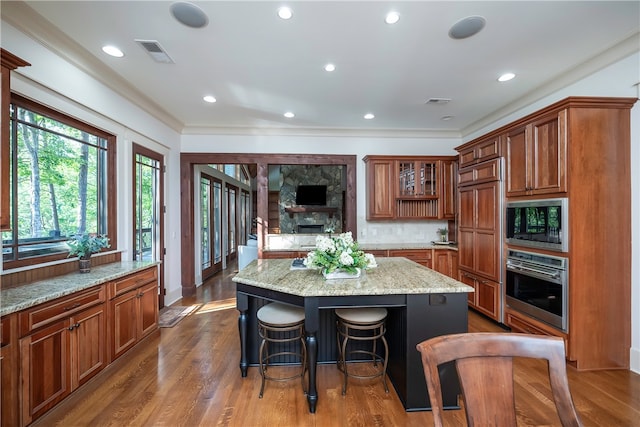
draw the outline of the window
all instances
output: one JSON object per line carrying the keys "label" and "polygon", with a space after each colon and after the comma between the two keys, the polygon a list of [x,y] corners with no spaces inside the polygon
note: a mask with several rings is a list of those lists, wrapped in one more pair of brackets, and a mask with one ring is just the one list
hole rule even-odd
{"label": "window", "polygon": [[11,231],[2,232],[3,268],[9,268],[45,262],[66,257],[68,250],[66,242],[70,236],[80,233],[93,233],[110,235],[112,249],[116,246],[115,235],[116,226],[115,211],[115,137],[65,115],[18,96],[13,95],[10,111],[10,196],[11,206],[10,219]]}

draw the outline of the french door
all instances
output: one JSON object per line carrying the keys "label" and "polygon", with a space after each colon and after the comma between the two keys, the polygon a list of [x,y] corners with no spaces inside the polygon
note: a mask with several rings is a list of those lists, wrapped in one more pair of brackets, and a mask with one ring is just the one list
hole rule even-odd
{"label": "french door", "polygon": [[235,259],[237,255],[238,235],[238,215],[236,205],[238,194],[238,188],[227,184],[225,187],[227,202],[227,220],[228,228],[226,251],[227,263]]}
{"label": "french door", "polygon": [[163,158],[160,154],[139,145],[133,143],[133,216],[134,220],[133,229],[133,260],[148,261],[159,261],[159,287],[158,291],[159,307],[164,307],[164,296],[166,292],[164,284],[164,229],[164,207]]}
{"label": "french door", "polygon": [[202,279],[205,280],[209,277],[222,269],[223,226],[222,217],[222,184],[220,180],[205,174],[201,174],[200,185],[200,201],[201,213],[200,217],[201,253],[201,269]]}

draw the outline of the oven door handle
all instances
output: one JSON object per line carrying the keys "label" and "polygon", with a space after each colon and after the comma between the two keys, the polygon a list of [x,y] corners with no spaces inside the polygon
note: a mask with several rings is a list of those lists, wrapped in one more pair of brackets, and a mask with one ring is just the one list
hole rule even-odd
{"label": "oven door handle", "polygon": [[562,278],[560,272],[556,272],[550,273],[546,271],[536,269],[528,267],[514,266],[507,266],[507,270],[543,279],[544,280],[551,280],[557,283],[561,283]]}

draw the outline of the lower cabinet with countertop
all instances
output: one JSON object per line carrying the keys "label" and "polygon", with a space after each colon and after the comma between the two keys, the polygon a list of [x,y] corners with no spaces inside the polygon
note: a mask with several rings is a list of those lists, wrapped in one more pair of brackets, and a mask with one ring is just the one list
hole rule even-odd
{"label": "lower cabinet with countertop", "polygon": [[112,361],[119,357],[158,327],[158,320],[157,269],[149,269],[138,273],[112,282],[108,284],[110,299],[109,303],[110,317],[110,360]]}
{"label": "lower cabinet with countertop", "polygon": [[474,288],[475,292],[468,294],[468,299],[469,306],[495,320],[500,322],[500,284],[496,282],[474,274],[472,274],[463,270],[459,270],[459,276],[458,280]]}
{"label": "lower cabinet with countertop", "polygon": [[[117,330],[123,331],[124,318],[136,325],[135,342],[123,348],[119,355],[157,329],[158,309],[157,286],[157,265],[145,262],[151,267],[118,273],[111,281],[108,275],[84,287],[72,284],[70,289],[56,290],[51,299],[39,293],[44,288],[25,286],[21,295],[21,289],[2,290],[2,296],[7,298],[9,308],[3,307],[1,321],[2,339],[1,356],[2,404],[2,426],[28,425],[51,409],[107,366],[113,359],[107,350],[115,348],[114,334],[108,333]],[[138,317],[119,316],[112,308],[119,297],[132,293],[137,302],[127,312]],[[73,282],[77,276],[67,276],[60,281]],[[139,329],[145,327],[144,332],[138,334]],[[114,289],[121,289],[119,295]]]}
{"label": "lower cabinet with countertop", "polygon": [[[369,246],[364,243],[361,247],[362,250],[377,257],[403,257],[455,279],[458,280],[458,254],[456,246],[446,246],[426,244],[393,244],[389,245],[381,244],[374,244]],[[281,250],[263,251],[262,255],[262,259],[274,259],[305,258],[311,249],[306,250]]]}

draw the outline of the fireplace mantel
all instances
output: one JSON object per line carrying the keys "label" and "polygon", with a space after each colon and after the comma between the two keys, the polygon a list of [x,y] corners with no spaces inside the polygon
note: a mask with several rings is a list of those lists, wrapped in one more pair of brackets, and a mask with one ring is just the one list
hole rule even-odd
{"label": "fireplace mantel", "polygon": [[335,207],[321,206],[304,205],[302,206],[285,207],[285,212],[287,212],[292,219],[294,214],[316,212],[327,213],[330,219],[337,212],[338,208]]}

